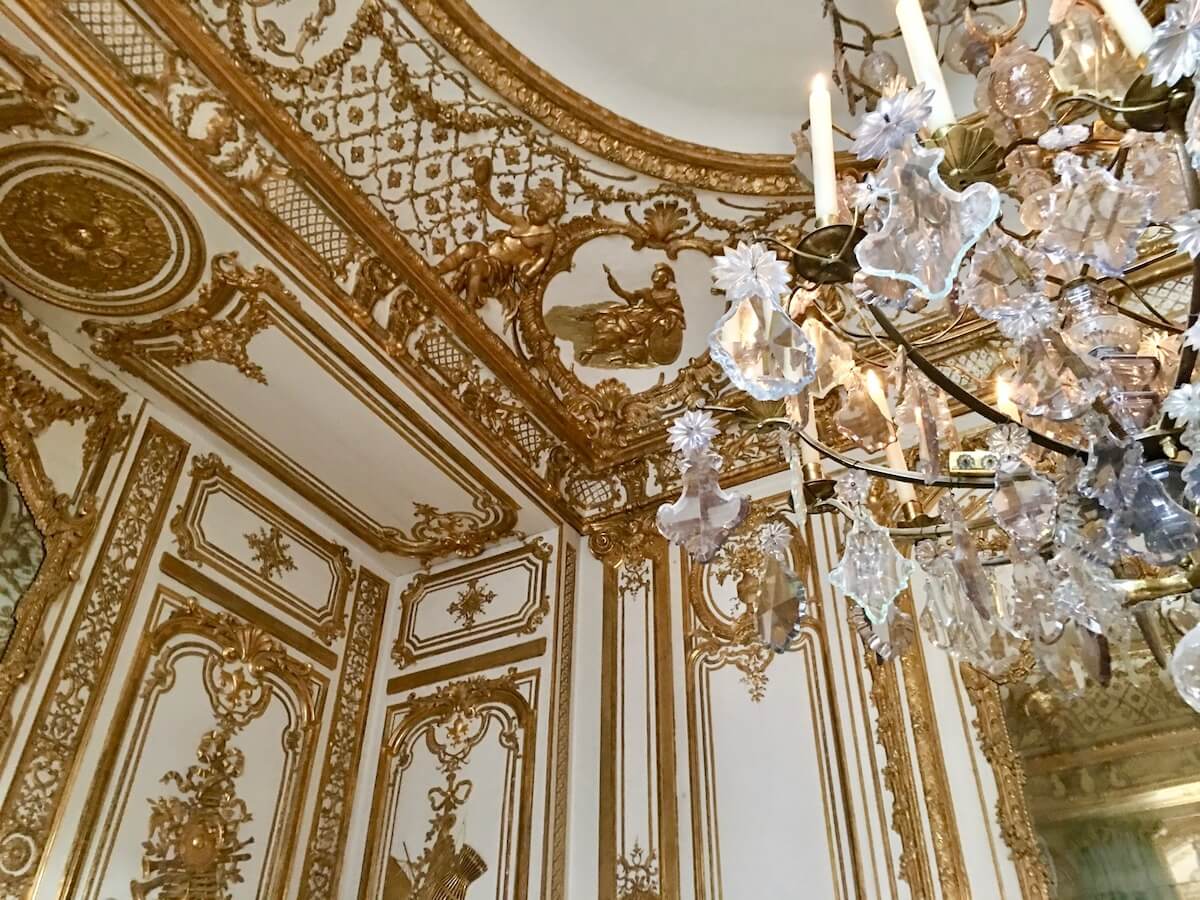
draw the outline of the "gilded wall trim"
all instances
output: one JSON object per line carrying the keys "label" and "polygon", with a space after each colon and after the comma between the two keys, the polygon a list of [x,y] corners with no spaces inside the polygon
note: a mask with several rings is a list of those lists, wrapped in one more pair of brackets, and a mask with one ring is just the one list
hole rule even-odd
{"label": "gilded wall trim", "polygon": [[[238,476],[214,453],[193,458],[188,494],[169,523],[182,558],[199,565],[207,564],[249,590],[282,612],[298,620],[311,629],[324,643],[329,644],[344,632],[346,603],[352,580],[352,566],[347,548],[324,537],[270,500]],[[329,570],[329,587],[315,609],[313,599],[300,597],[259,570],[223,549],[205,533],[203,520],[209,498],[218,494],[224,494],[251,512],[290,542],[303,546],[325,562]]]}
{"label": "gilded wall trim", "polygon": [[[445,684],[427,695],[412,694],[402,703],[388,707],[385,739],[379,756],[359,900],[381,896],[393,822],[405,772],[412,763],[414,747],[420,742],[428,749],[446,782],[445,790],[434,788],[429,798],[442,797],[442,809],[436,813],[426,840],[435,840],[452,830],[458,806],[465,801],[461,774],[484,733],[487,720],[496,720],[502,730],[498,740],[508,757],[509,782],[504,788],[508,798],[515,801],[511,820],[502,822],[500,831],[510,830],[498,845],[512,847],[511,900],[527,900],[536,753],[536,712],[523,691],[523,685],[537,696],[537,672],[519,672],[514,668],[496,677],[477,676]],[[437,850],[436,845],[427,846],[418,863]]]}
{"label": "gilded wall trim", "polygon": [[[964,664],[959,667],[962,683],[975,709],[980,748],[994,775],[997,792],[996,814],[1002,836],[1011,853],[1023,897],[1027,900],[1051,900],[1050,877],[1037,838],[1024,793],[1026,774],[1021,760],[1012,745],[1004,713],[1000,684],[968,665]],[[1032,657],[1026,653],[1021,662],[1008,672],[1005,680],[1018,680],[1028,675],[1032,664]]]}
{"label": "gilded wall trim", "polygon": [[91,727],[93,712],[110,674],[113,657],[145,575],[154,541],[161,529],[188,450],[187,443],[151,419],[143,435],[96,562],[69,628],[67,641],[55,665],[0,810],[0,897],[30,898],[38,879],[45,850],[62,814],[61,801]]}
{"label": "gilded wall trim", "polygon": [[541,637],[437,666],[433,666],[403,675],[394,676],[387,681],[386,694],[394,695],[429,685],[472,675],[489,670],[541,657],[545,654],[548,643],[547,638]]}
{"label": "gilded wall trim", "polygon": [[340,679],[317,797],[307,851],[302,870],[300,894],[306,900],[331,900],[339,896],[339,881],[345,856],[347,832],[358,779],[367,718],[379,652],[379,646],[388,593],[387,582],[365,569],[360,570],[342,662]]}
{"label": "gilded wall trim", "polygon": [[[599,871],[599,900],[619,900],[627,896],[648,896],[658,900],[678,900],[680,893],[679,841],[673,665],[668,545],[647,514],[634,513],[593,528],[589,534],[589,551],[603,563],[603,629],[602,633],[598,867]],[[657,834],[646,836],[656,846],[619,848],[619,819],[623,814],[621,793],[618,786],[619,690],[624,673],[619,672],[621,605],[637,603],[636,594],[642,594],[653,618],[653,758],[643,762],[656,772],[649,805],[656,810]]]}
{"label": "gilded wall trim", "polygon": [[[25,679],[43,652],[43,621],[47,608],[79,574],[78,563],[97,525],[96,495],[111,458],[125,444],[132,426],[128,415],[120,415],[126,396],[111,384],[93,375],[85,367],[69,365],[54,352],[49,336],[39,323],[23,314],[21,307],[0,289],[0,379],[6,386],[0,393],[0,451],[8,478],[17,488],[43,541],[44,557],[33,580],[20,597],[11,632],[0,651],[0,748],[7,748],[12,723],[9,707],[16,685]],[[36,440],[56,423],[85,423],[84,439],[79,450],[80,476],[70,495],[59,490],[45,471]],[[69,397],[42,382],[32,364],[74,389],[76,396]]]}
{"label": "gilded wall trim", "polygon": [[[548,575],[553,548],[541,538],[535,538],[524,545],[491,557],[434,573],[424,572],[416,574],[401,593],[402,614],[399,633],[390,653],[397,667],[404,668],[423,659],[460,649],[471,648],[512,634],[533,634],[549,612]],[[474,611],[470,623],[460,622],[437,634],[423,636],[417,634],[417,617],[422,605],[434,590],[461,585],[465,589],[447,610],[452,614],[468,606],[469,593],[487,590],[478,583],[485,578],[516,569],[528,572],[527,592],[523,603],[512,614],[496,617],[485,617],[478,624],[474,618],[485,610]]]}
{"label": "gilded wall trim", "polygon": [[[328,683],[264,631],[234,615],[210,612],[194,600],[160,588],[147,632],[143,634],[125,681],[75,834],[61,895],[97,899],[106,864],[98,859],[87,865],[93,847],[111,848],[124,816],[144,814],[130,809],[124,801],[143,758],[144,747],[137,742],[121,753],[131,729],[144,735],[159,701],[177,686],[177,660],[192,655],[203,659],[203,688],[210,702],[216,730],[205,736],[221,743],[235,738],[276,700],[286,696],[290,722],[280,741],[288,758],[281,789],[266,846],[249,847],[239,860],[225,847],[218,847],[206,863],[193,868],[178,863],[188,859],[190,835],[185,818],[179,823],[151,808],[149,838],[144,844],[144,880],[131,885],[132,897],[170,896],[174,893],[203,900],[225,896],[234,883],[242,880],[237,864],[253,854],[266,854],[256,897],[281,896],[288,880]],[[110,797],[109,787],[116,781],[118,797]],[[212,890],[213,881],[221,885],[221,891]]]}
{"label": "gilded wall trim", "polygon": [[495,32],[464,0],[403,0],[405,7],[435,39],[488,86],[527,115],[586,150],[619,165],[667,181],[712,191],[759,195],[796,195],[810,192],[812,187],[795,173],[791,156],[732,152],[675,139],[626,119],[586,98],[547,73]]}
{"label": "gilded wall trim", "polygon": [[64,81],[37,57],[24,52],[6,40],[0,37],[0,133],[12,134],[46,132],[62,135],[81,136],[89,129],[90,123],[77,117],[70,111],[69,106],[79,101],[78,92]]}
{"label": "gilded wall trim", "polygon": [[550,749],[552,756],[550,771],[551,786],[547,793],[545,829],[550,838],[545,841],[542,900],[563,900],[566,896],[567,868],[567,846],[569,830],[570,748],[571,697],[574,675],[575,614],[578,558],[577,548],[564,542],[560,533],[560,567],[558,593],[559,598],[556,655],[557,664],[553,677],[554,718]]}

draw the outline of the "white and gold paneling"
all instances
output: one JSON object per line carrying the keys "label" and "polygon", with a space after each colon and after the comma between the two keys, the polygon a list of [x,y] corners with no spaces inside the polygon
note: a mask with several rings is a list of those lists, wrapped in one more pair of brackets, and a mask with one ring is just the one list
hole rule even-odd
{"label": "white and gold paneling", "polygon": [[211,566],[280,611],[292,615],[328,645],[342,632],[352,576],[348,549],[330,541],[290,513],[273,504],[241,478],[214,453],[193,458],[188,495],[169,523],[183,558],[200,566]]}
{"label": "white and gold paneling", "polygon": [[[141,99],[115,96],[103,72],[74,68],[73,52],[15,10],[0,12],[10,22],[0,59],[33,60],[59,85],[43,117],[52,117],[53,130],[40,121],[0,129],[0,274],[9,293],[58,332],[114,367],[138,392],[183,410],[353,536],[376,550],[423,561],[445,556],[469,557],[512,536],[519,523],[529,533],[545,529],[550,521],[532,505],[523,505],[515,488],[464,434],[464,424],[441,427],[429,392],[397,369],[380,347],[363,341],[380,323],[334,310],[347,289],[276,251],[277,232],[261,233],[195,176],[192,159],[174,154],[135,122]],[[208,128],[221,128],[203,97],[173,94],[171,101],[203,116]],[[360,269],[347,246],[343,260],[354,274]]]}
{"label": "white and gold paneling", "polygon": [[527,543],[492,556],[432,573],[421,573],[414,577],[401,594],[402,614],[399,634],[393,646],[392,657],[399,667],[406,668],[440,655],[490,648],[500,639],[533,634],[550,610],[549,577],[554,548],[541,537]]}

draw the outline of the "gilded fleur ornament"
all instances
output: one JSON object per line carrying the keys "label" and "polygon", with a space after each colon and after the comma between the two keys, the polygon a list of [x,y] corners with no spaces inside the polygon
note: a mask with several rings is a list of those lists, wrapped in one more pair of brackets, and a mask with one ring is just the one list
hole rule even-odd
{"label": "gilded fleur ornament", "polygon": [[878,178],[886,189],[894,192],[880,229],[867,237],[854,249],[863,274],[907,282],[932,301],[945,297],[953,287],[955,276],[965,256],[1000,212],[1000,196],[995,187],[982,182],[971,185],[961,192],[949,189],[938,170],[945,154],[941,149],[923,147],[910,141],[886,158]]}

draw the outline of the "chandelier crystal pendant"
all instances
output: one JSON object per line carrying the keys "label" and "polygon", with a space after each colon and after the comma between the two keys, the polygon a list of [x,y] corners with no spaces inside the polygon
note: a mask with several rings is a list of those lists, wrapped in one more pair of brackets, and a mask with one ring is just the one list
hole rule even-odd
{"label": "chandelier crystal pendant", "polygon": [[[1192,384],[1200,336],[1200,105],[1194,82],[1200,62],[1200,0],[1175,0],[1153,28],[1131,0],[1102,0],[1103,14],[1087,4],[1054,4],[1045,49],[1020,42],[1026,0],[1007,0],[976,13],[969,3],[926,11],[918,0],[900,0],[896,13],[915,85],[907,84],[890,49],[891,28],[877,34],[827,4],[837,23],[838,83],[858,121],[838,181],[829,91],[819,77],[810,96],[815,207],[811,228],[787,243],[773,236],[740,243],[715,260],[714,281],[729,303],[710,336],[710,352],[730,381],[714,413],[687,412],[670,432],[683,469],[684,496],[659,508],[660,529],[699,560],[709,560],[745,515],[746,498],[723,491],[716,481],[727,424],[780,431],[796,517],[827,514],[845,517],[844,554],[828,578],[855,606],[868,648],[902,652],[890,636],[898,599],[913,578],[920,586],[917,620],[928,641],[995,678],[1002,678],[1026,648],[1047,676],[1072,691],[1111,675],[1111,649],[1169,598],[1190,598],[1200,586],[1200,385]],[[1162,311],[1139,290],[1132,276],[1175,258],[1191,266],[1190,306]],[[761,609],[763,644],[785,650],[800,594],[781,568]],[[943,343],[965,328],[999,348],[994,370],[979,376],[947,365]],[[1173,661],[1159,653],[1185,699],[1200,711],[1200,631],[1180,637]],[[974,115],[955,115],[942,65],[976,78]],[[957,425],[987,439],[966,452]],[[837,401],[818,430],[814,403]],[[846,60],[851,50],[864,56],[857,73]],[[782,401],[783,413],[763,412],[764,403]],[[863,32],[857,43],[843,36],[849,27]]]}

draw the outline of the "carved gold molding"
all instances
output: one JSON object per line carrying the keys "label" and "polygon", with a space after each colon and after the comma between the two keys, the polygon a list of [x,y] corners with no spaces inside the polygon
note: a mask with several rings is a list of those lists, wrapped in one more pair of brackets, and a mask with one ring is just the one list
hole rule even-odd
{"label": "carved gold molding", "polygon": [[576,589],[577,585],[578,552],[576,548],[565,543],[560,532],[560,569],[558,591],[558,637],[555,649],[556,667],[553,675],[552,690],[554,713],[550,745],[551,763],[549,770],[552,785],[547,792],[546,829],[551,838],[544,842],[543,880],[542,900],[561,900],[566,897],[567,867],[567,845],[570,816],[569,803],[570,767],[571,698],[573,687]]}
{"label": "carved gold molding", "polygon": [[81,136],[87,132],[90,123],[75,116],[67,107],[79,101],[79,93],[35,56],[24,52],[3,38],[0,38],[0,133],[43,132],[72,136]]}
{"label": "carved gold molding", "polygon": [[467,799],[453,789],[459,776],[488,729],[475,725],[489,717],[497,719],[501,729],[500,744],[510,755],[511,782],[506,788],[516,800],[515,820],[506,824],[516,832],[507,840],[515,843],[512,898],[526,900],[528,893],[532,807],[535,771],[536,713],[520,687],[531,675],[536,686],[536,674],[511,670],[497,677],[477,676],[445,684],[426,696],[414,694],[402,703],[389,707],[386,731],[377,769],[359,899],[381,896],[391,836],[385,832],[391,822],[403,774],[412,762],[414,746],[422,739],[439,771],[448,778],[447,797],[456,797],[455,808]]}
{"label": "carved gold molding", "polygon": [[100,551],[67,633],[67,641],[53,669],[0,810],[0,891],[10,896],[28,896],[49,839],[62,815],[61,798],[90,730],[96,703],[110,672],[114,654],[143,581],[151,549],[163,524],[189,445],[152,419],[147,425]]}
{"label": "carved gold molding", "polygon": [[[513,634],[533,634],[549,612],[548,577],[553,548],[541,538],[535,538],[524,545],[491,557],[434,573],[424,572],[416,574],[401,593],[402,614],[399,633],[392,647],[392,658],[398,667],[405,668],[420,660],[464,648],[475,648],[486,642]],[[510,614],[494,617],[483,616],[482,608],[475,610],[471,620],[431,635],[418,635],[416,631],[419,608],[433,590],[462,585],[467,593],[473,583],[478,591],[487,589],[478,583],[487,578],[514,569],[522,569],[528,573],[527,593],[521,606]],[[447,613],[454,615],[454,602]],[[474,621],[474,616],[482,616],[478,623]],[[463,602],[461,595],[455,602]]]}
{"label": "carved gold molding", "polygon": [[[125,751],[125,766],[118,769],[118,758],[132,726],[147,727],[144,719],[132,716],[136,707],[170,693],[177,684],[176,658],[197,653],[203,658],[202,681],[216,729],[226,739],[236,738],[248,725],[261,717],[280,691],[290,693],[290,719],[280,742],[290,759],[284,783],[290,788],[277,799],[288,806],[272,812],[273,826],[265,846],[252,846],[241,860],[216,852],[198,854],[194,865],[180,865],[195,848],[185,822],[172,823],[169,817],[151,814],[150,838],[143,845],[146,860],[158,859],[161,865],[145,867],[147,878],[130,886],[134,897],[172,896],[172,892],[202,900],[220,900],[232,884],[231,864],[270,851],[272,865],[263,867],[267,894],[282,893],[289,875],[306,792],[308,772],[315,750],[328,682],[307,663],[294,658],[272,635],[232,614],[211,612],[197,602],[160,587],[148,631],[143,634],[125,682],[75,834],[64,882],[64,897],[95,892],[103,872],[95,869],[85,876],[88,854],[99,839],[111,841],[122,817],[131,814],[125,804],[108,797],[110,785],[116,778],[127,787],[143,756],[141,747]],[[223,878],[228,879],[221,891],[212,886]],[[177,860],[176,865],[162,865],[163,860]]]}
{"label": "carved gold molding", "polygon": [[759,195],[770,194],[794,195],[811,191],[811,187],[797,176],[790,156],[731,152],[674,139],[619,116],[566,86],[526,57],[494,31],[462,0],[404,0],[404,5],[438,41],[479,78],[520,110],[588,151],[618,164],[668,181],[714,191]]}
{"label": "carved gold molding", "polygon": [[1012,745],[1001,697],[1001,684],[1026,678],[1032,669],[1033,659],[1031,654],[1025,652],[1020,662],[1008,672],[1001,683],[966,664],[959,666],[962,683],[975,709],[980,748],[995,777],[997,792],[996,814],[1002,836],[1012,855],[1023,897],[1035,900],[1048,900],[1052,897],[1050,877],[1035,831],[1024,793],[1026,777],[1023,763]]}
{"label": "carved gold molding", "polygon": [[[194,563],[211,565],[276,608],[312,629],[324,643],[331,644],[345,629],[345,605],[352,581],[351,564],[348,549],[322,536],[305,523],[288,513],[239,477],[214,453],[193,458],[188,493],[169,523],[182,557]],[[329,571],[329,587],[322,598],[301,597],[211,540],[204,532],[203,519],[209,499],[220,492],[249,510],[278,535],[304,547],[327,564]]]}
{"label": "carved gold molding", "polygon": [[387,583],[366,569],[360,569],[357,590],[341,667],[341,674],[317,797],[307,852],[304,862],[300,893],[307,900],[330,900],[339,896],[339,879],[345,855],[347,834],[360,769],[367,716],[378,657],[379,645],[388,592]]}
{"label": "carved gold molding", "polygon": [[[41,655],[43,618],[49,605],[78,575],[78,562],[97,524],[95,504],[100,482],[111,458],[126,441],[131,426],[129,417],[120,415],[126,395],[80,366],[72,366],[57,356],[43,327],[23,314],[19,305],[0,290],[0,378],[5,388],[0,393],[0,449],[9,480],[16,485],[41,536],[45,553],[34,580],[23,593],[15,613],[16,622],[6,645],[0,649],[0,749],[7,746],[11,724],[9,705],[16,685],[26,677]],[[60,491],[45,472],[36,441],[53,423],[85,423],[84,439],[79,451],[81,475],[72,496]],[[21,362],[22,357],[34,362],[79,393],[72,398],[45,384]]]}

